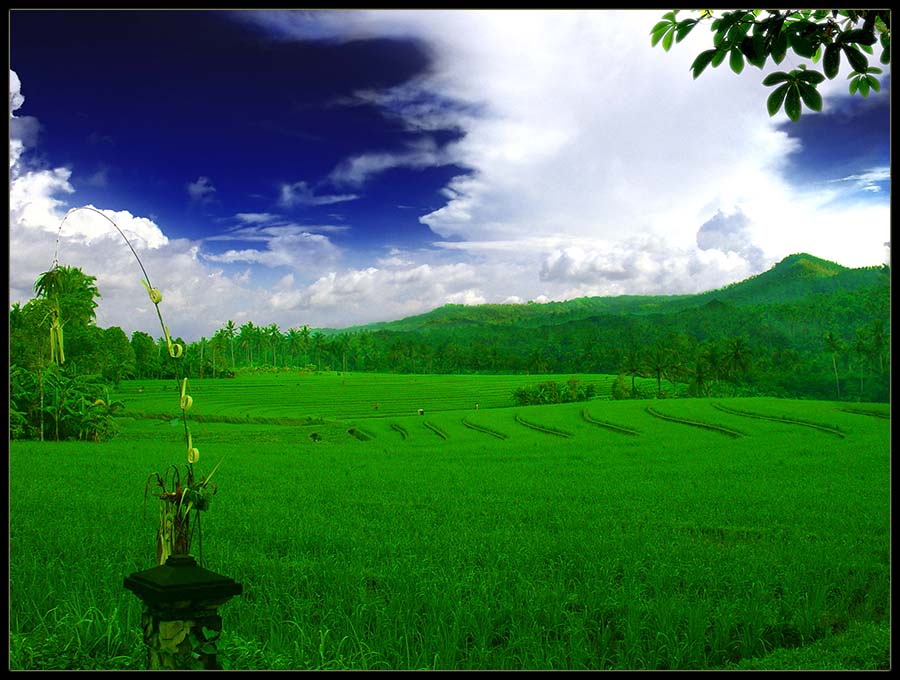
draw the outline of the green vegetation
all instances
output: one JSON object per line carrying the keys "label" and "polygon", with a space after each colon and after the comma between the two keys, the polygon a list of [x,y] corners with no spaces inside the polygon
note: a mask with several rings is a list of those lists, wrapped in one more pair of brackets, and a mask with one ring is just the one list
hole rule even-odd
{"label": "green vegetation", "polygon": [[[805,254],[788,256],[767,272],[721,289],[696,295],[589,298],[543,304],[462,306],[449,304],[426,314],[392,322],[335,331],[304,326],[283,332],[275,325],[260,327],[248,321],[239,328],[230,320],[211,337],[192,342],[135,332],[129,342],[121,328],[98,329],[89,314],[63,321],[68,357],[63,367],[70,375],[95,376],[112,385],[153,379],[198,380],[302,371],[305,376],[320,372],[466,375],[479,374],[513,374],[532,377],[514,387],[537,393],[541,375],[613,374],[620,377],[608,390],[614,397],[763,395],[872,402],[890,399],[890,273],[888,267],[851,269]],[[53,357],[46,338],[52,326],[47,299],[40,297],[10,309],[10,364],[34,373],[34,383]],[[87,311],[99,291],[87,285],[88,294],[71,308]],[[169,359],[170,349],[185,348],[177,362]],[[15,394],[15,402],[27,401],[30,395]]]}
{"label": "green vegetation", "polygon": [[[202,530],[206,566],[243,584],[244,593],[224,606],[221,653],[235,669],[657,669],[887,669],[890,664],[890,426],[888,405],[765,398],[630,400],[609,399],[545,406],[510,406],[511,376],[276,375],[197,381],[196,400],[219,414],[242,414],[242,423],[194,419],[195,437],[223,463],[216,474],[221,493]],[[124,576],[155,564],[155,519],[142,516],[143,470],[164,467],[184,439],[169,381],[123,382],[115,396],[125,403],[117,438],[100,446],[85,442],[10,442],[10,668],[138,669],[144,666],[139,600],[121,586]],[[378,412],[371,407],[379,380],[406,400],[401,408],[382,396]],[[677,421],[701,423],[742,433],[734,438]],[[447,408],[436,402],[443,380],[453,387],[443,390]],[[810,423],[840,431],[844,438],[810,427]],[[315,391],[328,395],[316,408]]]}
{"label": "green vegetation", "polygon": [[[850,76],[849,93],[867,97],[870,90],[880,91],[880,84],[876,76],[883,72],[879,67],[869,66],[867,55],[875,54],[872,46],[878,43],[881,49],[880,64],[890,65],[890,10],[880,9],[854,10],[764,10],[749,10],[737,9],[714,16],[713,10],[699,10],[699,18],[677,19],[678,10],[667,12],[651,30],[651,45],[660,44],[666,52],[706,19],[711,20],[710,29],[713,33],[713,48],[702,51],[690,66],[695,80],[709,65],[717,68],[727,58],[732,71],[739,75],[746,62],[762,70],[770,57],[777,64],[782,63],[789,49],[797,57],[810,60],[810,64],[801,63],[796,70],[770,73],[761,83],[766,86],[777,86],[767,99],[767,107],[770,117],[783,108],[792,121],[797,122],[801,115],[801,103],[813,111],[822,111],[822,99],[816,88],[827,78],[832,79],[838,75],[842,54],[853,69]],[[822,73],[812,69],[822,60]]]}
{"label": "green vegetation", "polygon": [[[10,668],[15,669],[143,669],[140,601],[122,587],[124,577],[176,552],[192,552],[245,587],[225,608],[220,651],[234,669],[550,669],[889,668],[890,661],[890,409],[888,401],[889,271],[844,269],[799,255],[755,279],[702,296],[685,296],[449,310],[448,322],[417,329],[327,333],[228,323],[212,339],[186,345],[162,324],[163,338],[94,327],[92,277],[55,267],[38,281],[36,299],[10,310]],[[195,434],[223,465],[215,485],[192,470],[200,455],[188,426],[188,410]],[[733,396],[786,392],[785,384],[808,397],[823,391],[840,402]],[[220,484],[225,496],[199,534],[200,516]],[[141,507],[153,488],[160,516],[147,519]],[[186,446],[185,473],[170,458]],[[156,311],[162,295],[144,280]],[[73,297],[65,279],[80,281]]]}

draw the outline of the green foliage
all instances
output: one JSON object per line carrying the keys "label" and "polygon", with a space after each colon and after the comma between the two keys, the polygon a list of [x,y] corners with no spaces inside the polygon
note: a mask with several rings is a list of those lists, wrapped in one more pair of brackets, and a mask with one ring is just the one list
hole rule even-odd
{"label": "green foliage", "polygon": [[[549,373],[554,374],[623,374],[639,397],[639,382],[649,377],[657,384],[641,383],[647,396],[662,392],[680,395],[686,387],[691,395],[761,394],[831,398],[836,395],[832,357],[823,353],[822,338],[829,329],[842,337],[848,347],[836,355],[843,399],[886,400],[889,396],[889,359],[890,277],[888,268],[848,268],[802,253],[789,256],[766,272],[716,290],[694,295],[593,297],[541,304],[446,305],[427,313],[397,321],[323,332],[303,326],[276,333],[248,322],[234,336],[234,358],[227,324],[210,337],[191,343],[176,339],[185,349],[180,361],[170,361],[167,341],[138,331],[130,338],[136,379],[224,378],[271,375],[313,376],[318,371],[448,375]],[[76,372],[105,375],[110,382],[129,377],[131,361],[116,330],[117,353],[106,350],[106,330],[66,325],[66,361]],[[13,363],[36,372],[50,361],[45,318],[49,302],[43,298],[10,308],[10,355]],[[725,365],[729,342],[744,337],[746,367]],[[854,345],[857,330],[880,324],[878,333],[866,332],[869,349]],[[375,394],[359,408],[368,410],[391,395]],[[648,366],[648,357],[661,348],[664,361],[656,367]],[[505,400],[522,382],[514,382],[503,396]],[[473,393],[464,409],[481,399]]]}
{"label": "green foliage", "polygon": [[39,372],[33,372],[15,365],[10,366],[10,439],[52,439],[56,441],[73,440],[100,442],[111,439],[116,431],[114,416],[123,405],[121,401],[111,398],[106,387],[97,376],[83,375],[72,375],[67,369],[53,365]]}
{"label": "green foliage", "polygon": [[880,84],[876,76],[882,73],[881,69],[869,66],[866,54],[873,54],[872,46],[878,43],[881,48],[880,63],[890,64],[890,10],[764,10],[747,10],[737,9],[715,16],[712,10],[700,10],[700,18],[677,19],[678,10],[667,12],[651,30],[651,46],[661,45],[665,51],[680,41],[700,22],[708,19],[713,36],[713,48],[700,52],[690,67],[694,78],[699,77],[708,66],[717,67],[727,58],[732,71],[739,75],[743,70],[745,61],[762,70],[770,57],[776,65],[782,63],[789,49],[798,57],[810,60],[812,64],[822,63],[822,73],[812,70],[805,63],[790,72],[777,71],[766,77],[762,84],[766,86],[777,86],[767,99],[767,109],[771,117],[783,108],[792,122],[799,121],[803,105],[814,111],[821,111],[822,99],[816,88],[825,78],[832,79],[838,74],[842,54],[853,70],[850,76],[849,92],[867,97],[870,90],[880,91]]}
{"label": "green foliage", "polygon": [[513,402],[517,405],[533,405],[566,403],[589,400],[596,395],[596,386],[591,383],[581,385],[577,378],[573,377],[563,383],[551,380],[543,382],[537,385],[517,387],[513,392]]}
{"label": "green foliage", "polygon": [[611,394],[612,398],[615,400],[627,399],[631,397],[631,393],[626,384],[625,377],[620,373],[616,378],[613,384]]}

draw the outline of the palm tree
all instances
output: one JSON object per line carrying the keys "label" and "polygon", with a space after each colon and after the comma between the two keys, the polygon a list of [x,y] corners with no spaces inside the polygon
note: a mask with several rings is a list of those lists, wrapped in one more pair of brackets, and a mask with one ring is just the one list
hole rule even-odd
{"label": "palm tree", "polygon": [[862,396],[864,388],[865,362],[870,359],[872,354],[870,341],[865,327],[857,329],[853,345],[853,349],[858,361],[860,378],[860,396]]}
{"label": "palm tree", "polygon": [[636,398],[636,388],[635,381],[637,376],[641,369],[641,362],[640,353],[634,345],[630,345],[626,351],[623,358],[623,363],[622,370],[631,376],[631,397]]}
{"label": "palm tree", "polygon": [[728,343],[725,354],[723,358],[723,365],[728,375],[733,378],[745,375],[749,371],[750,365],[750,350],[746,343],[742,337],[734,337]]}
{"label": "palm tree", "polygon": [[884,373],[884,351],[885,346],[889,346],[885,332],[883,323],[881,319],[875,319],[872,322],[869,332],[871,340],[871,346],[873,354],[878,357],[880,373]]}
{"label": "palm tree", "polygon": [[247,352],[247,362],[248,366],[252,365],[252,349],[256,338],[257,330],[251,320],[240,326],[239,338],[238,342],[240,346],[246,348]]}
{"label": "palm tree", "polygon": [[668,352],[661,343],[657,343],[650,353],[647,358],[648,366],[649,370],[656,375],[658,387],[657,397],[662,396],[661,387],[662,375],[666,372],[670,365],[670,358]]}
{"label": "palm tree", "polygon": [[309,348],[310,344],[311,330],[308,325],[304,325],[300,328],[301,346],[304,357],[304,367],[309,366]]}
{"label": "palm tree", "polygon": [[301,336],[299,330],[293,327],[286,332],[287,345],[287,349],[290,354],[290,365],[295,366],[297,362],[296,352],[301,342]]}
{"label": "palm tree", "polygon": [[235,368],[234,349],[234,339],[237,333],[237,329],[233,320],[228,320],[224,327],[224,334],[229,339],[231,352],[231,368],[233,372]]}
{"label": "palm tree", "polygon": [[70,323],[77,328],[87,328],[95,321],[96,298],[100,297],[99,291],[96,285],[96,277],[86,275],[79,267],[55,266],[40,275],[34,285],[34,290],[37,298],[46,300],[49,306],[47,316],[50,322],[51,360],[60,364],[64,363],[63,333],[61,328]]}
{"label": "palm tree", "polygon": [[321,371],[320,360],[320,354],[325,337],[323,333],[317,331],[312,334],[312,342],[315,358],[316,369]]}
{"label": "palm tree", "polygon": [[843,343],[830,331],[826,333],[824,340],[827,350],[831,353],[833,362],[833,367],[835,375],[837,399],[840,400],[840,386],[837,362],[837,355],[843,348]]}
{"label": "palm tree", "polygon": [[97,306],[95,299],[101,297],[96,284],[96,277],[87,275],[78,267],[58,266],[41,274],[33,286],[37,297],[46,299],[56,306],[64,322],[73,321],[86,325],[94,321],[96,317],[95,310]]}
{"label": "palm tree", "polygon": [[711,339],[703,344],[699,356],[705,369],[706,376],[710,378],[715,386],[721,376],[723,365],[722,355],[716,342]]}
{"label": "palm tree", "polygon": [[281,331],[277,324],[273,322],[266,327],[264,333],[267,336],[272,347],[273,355],[273,367],[277,367],[276,349],[281,339]]}

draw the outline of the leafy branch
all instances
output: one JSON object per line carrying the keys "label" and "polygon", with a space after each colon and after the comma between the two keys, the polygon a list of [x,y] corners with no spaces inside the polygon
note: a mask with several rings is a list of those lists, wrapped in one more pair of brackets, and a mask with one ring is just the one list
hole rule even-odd
{"label": "leafy branch", "polygon": [[713,47],[699,53],[690,67],[695,80],[710,66],[716,68],[727,58],[732,71],[739,75],[747,62],[761,70],[770,58],[776,64],[781,64],[789,50],[799,57],[811,60],[813,65],[821,64],[821,73],[802,63],[797,69],[772,73],[762,81],[765,86],[777,86],[767,99],[767,110],[772,117],[782,108],[792,121],[798,122],[803,104],[812,111],[821,111],[823,101],[816,87],[826,79],[834,79],[838,74],[843,56],[851,68],[849,94],[867,97],[870,91],[880,91],[878,76],[883,70],[869,64],[868,56],[873,56],[876,43],[881,49],[879,61],[883,65],[890,65],[890,10],[747,10],[737,9],[716,16],[712,10],[700,10],[699,18],[678,19],[678,10],[668,11],[651,30],[651,46],[661,45],[665,52],[681,41],[700,23],[708,20],[713,34]]}

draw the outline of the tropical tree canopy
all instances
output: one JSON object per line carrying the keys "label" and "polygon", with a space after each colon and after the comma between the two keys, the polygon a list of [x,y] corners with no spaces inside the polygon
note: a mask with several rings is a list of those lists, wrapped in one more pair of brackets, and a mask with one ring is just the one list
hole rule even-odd
{"label": "tropical tree canopy", "polygon": [[40,275],[34,285],[34,290],[37,298],[48,300],[58,312],[62,324],[73,322],[85,327],[95,321],[96,315],[97,300],[101,297],[96,282],[96,277],[87,275],[78,267],[57,266]]}

